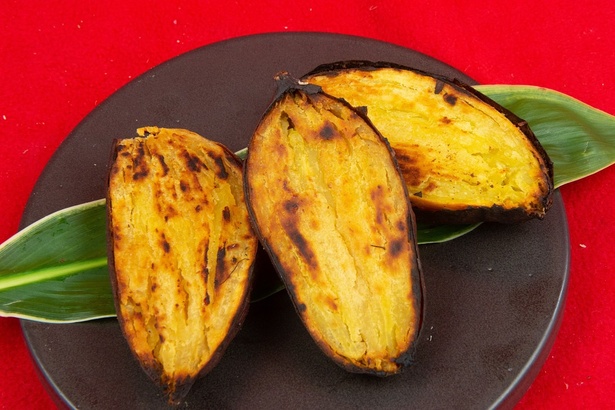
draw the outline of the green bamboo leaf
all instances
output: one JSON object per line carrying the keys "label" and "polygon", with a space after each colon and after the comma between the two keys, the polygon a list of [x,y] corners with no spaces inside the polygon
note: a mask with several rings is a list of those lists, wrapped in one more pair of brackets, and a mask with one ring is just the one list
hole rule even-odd
{"label": "green bamboo leaf", "polygon": [[455,239],[472,231],[482,224],[477,222],[476,224],[464,225],[450,225],[428,226],[422,226],[419,224],[417,231],[418,244],[421,245],[446,242]]}
{"label": "green bamboo leaf", "polygon": [[234,153],[242,160],[245,160],[247,156],[248,148],[246,147]]}
{"label": "green bamboo leaf", "polygon": [[516,85],[482,85],[474,87],[526,121],[547,152],[554,164],[554,184],[556,188],[595,173],[615,163],[615,117],[562,93],[541,87]]}
{"label": "green bamboo leaf", "polygon": [[19,232],[0,246],[0,316],[10,316],[46,322],[76,322],[98,318],[116,316],[108,273],[106,253],[106,213],[104,200],[97,200],[58,211],[38,221]]}

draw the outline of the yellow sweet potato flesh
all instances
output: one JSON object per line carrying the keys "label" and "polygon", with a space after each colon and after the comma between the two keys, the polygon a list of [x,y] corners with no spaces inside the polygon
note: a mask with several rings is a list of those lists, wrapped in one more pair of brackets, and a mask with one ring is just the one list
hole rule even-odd
{"label": "yellow sweet potato flesh", "polygon": [[420,320],[421,301],[414,221],[401,175],[392,158],[390,150],[380,135],[348,106],[328,96],[308,94],[296,90],[287,93],[275,103],[262,120],[249,145],[245,174],[247,201],[262,242],[269,252],[284,281],[298,312],[311,335],[323,351],[338,364],[350,371],[385,375],[399,372],[409,360],[409,350],[415,340]]}
{"label": "yellow sweet potato flesh", "polygon": [[[549,202],[546,198],[551,194],[551,185],[545,160],[521,129],[491,105],[471,94],[431,76],[409,70],[394,68],[379,68],[370,70],[346,69],[306,77],[306,81],[321,86],[325,92],[344,99],[354,106],[367,108],[367,114],[377,128],[390,143],[395,152],[415,209],[461,211],[471,208],[493,208],[495,212],[487,214],[487,219],[508,223],[506,210],[520,210],[529,217],[543,217]],[[461,212],[460,223],[477,222],[463,217]],[[455,222],[454,214],[449,214],[448,222]],[[515,219],[522,213],[516,212]]]}
{"label": "yellow sweet potato flesh", "polygon": [[252,267],[257,247],[257,239],[250,225],[244,198],[241,163],[221,146],[190,131],[151,127],[138,130],[139,137],[117,141],[109,177],[108,198],[111,276],[114,284],[118,318],[131,349],[145,370],[165,387],[171,401],[177,401],[206,367],[214,365],[229,339],[236,331],[247,304]]}

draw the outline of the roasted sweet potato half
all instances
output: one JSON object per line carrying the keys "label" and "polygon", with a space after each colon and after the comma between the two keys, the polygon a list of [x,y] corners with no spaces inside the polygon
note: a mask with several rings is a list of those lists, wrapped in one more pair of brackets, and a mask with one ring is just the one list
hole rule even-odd
{"label": "roasted sweet potato half", "polygon": [[242,166],[240,160],[224,147],[187,130],[150,128],[138,129],[138,137],[115,141],[109,173],[107,201],[110,275],[113,286],[118,320],[130,348],[147,374],[162,385],[171,403],[179,403],[187,393],[196,378],[210,370],[219,360],[227,345],[237,332],[247,311],[254,259],[258,242],[249,220],[243,192]]}
{"label": "roasted sweet potato half", "polygon": [[328,357],[348,371],[381,375],[395,374],[410,362],[422,315],[422,293],[414,219],[404,183],[389,146],[367,119],[345,102],[322,93],[315,87],[304,87],[283,76],[277,81],[285,83],[284,89],[265,114],[250,141],[244,172],[247,204],[257,233],[283,280],[299,315],[312,337]]}
{"label": "roasted sweet potato half", "polygon": [[350,60],[321,66],[305,76],[302,80],[318,85],[327,93],[344,99],[354,106],[366,108],[368,117],[388,141],[394,150],[406,182],[417,221],[425,223],[472,223],[486,221],[512,223],[534,218],[542,219],[552,203],[553,181],[552,163],[526,122],[466,84],[399,65]]}

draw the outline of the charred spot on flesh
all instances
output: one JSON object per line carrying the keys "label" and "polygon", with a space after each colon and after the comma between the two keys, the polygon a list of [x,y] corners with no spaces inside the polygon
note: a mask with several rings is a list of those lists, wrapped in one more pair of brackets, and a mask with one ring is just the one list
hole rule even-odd
{"label": "charred spot on flesh", "polygon": [[385,220],[385,213],[383,207],[383,200],[384,194],[382,186],[378,185],[371,191],[370,196],[372,201],[375,206],[376,216],[375,220],[378,225],[382,224]]}
{"label": "charred spot on flesh", "polygon": [[430,193],[437,188],[437,184],[433,181],[430,181],[427,186],[423,188],[423,191],[429,193]]}
{"label": "charred spot on flesh", "polygon": [[215,276],[214,281],[214,287],[216,288],[220,285],[227,279],[225,262],[226,252],[225,245],[218,249],[216,259],[217,259]]}
{"label": "charred spot on flesh", "polygon": [[146,178],[149,174],[149,170],[145,164],[142,164],[138,169],[133,175],[133,180],[137,181],[143,178]]}
{"label": "charred spot on flesh", "polygon": [[291,199],[284,202],[283,206],[284,206],[285,211],[291,214],[295,214],[298,211],[299,207],[299,201],[295,199]]}
{"label": "charred spot on flesh", "polygon": [[329,140],[333,139],[336,135],[336,131],[334,127],[330,122],[326,122],[321,128],[319,132],[319,136],[323,139],[325,140]]}
{"label": "charred spot on flesh", "polygon": [[324,299],[326,304],[332,311],[336,311],[338,310],[338,306],[334,299],[330,297],[328,297]]}
{"label": "charred spot on flesh", "polygon": [[156,156],[157,157],[161,165],[163,172],[163,176],[165,176],[168,174],[169,168],[165,161],[164,156],[160,154]]}
{"label": "charred spot on flesh", "polygon": [[198,172],[202,169],[200,168],[208,169],[204,163],[196,156],[191,155],[188,151],[183,151],[181,155],[184,158],[186,165],[190,171],[194,172]]}
{"label": "charred spot on flesh", "polygon": [[377,185],[371,192],[370,194],[372,201],[376,201],[381,200],[379,199],[383,197],[383,189],[381,185]]}
{"label": "charred spot on flesh", "polygon": [[161,237],[160,244],[162,248],[165,253],[169,253],[171,248],[170,245],[170,244],[167,239],[165,234],[163,233],[162,232]]}
{"label": "charred spot on flesh", "polygon": [[137,159],[141,160],[142,161],[145,156],[145,153],[144,142],[140,142],[138,146],[137,153],[138,151]]}
{"label": "charred spot on flesh", "polygon": [[230,211],[229,207],[228,206],[223,209],[222,214],[224,221],[229,222],[231,218]]}
{"label": "charred spot on flesh", "polygon": [[[418,150],[418,145],[414,144],[410,147],[406,148],[395,151],[395,156],[402,171],[406,168],[409,169],[413,167],[413,166],[417,166],[417,169],[420,169],[420,163],[425,161],[425,157],[417,152]],[[409,152],[413,152],[410,155]]]}
{"label": "charred spot on flesh", "polygon": [[144,143],[141,142],[137,149],[137,155],[133,159],[133,167],[132,167],[134,171],[133,176],[133,180],[137,181],[138,180],[147,177],[149,173],[148,163],[145,160],[145,152]]}
{"label": "charred spot on flesh", "polygon": [[[208,283],[209,277],[209,269],[206,265],[204,266],[203,266],[201,270],[201,274],[203,278],[203,282],[206,284]],[[207,289],[207,287],[206,286],[205,293],[206,291],[205,300],[206,304],[208,304],[210,300]]]}
{"label": "charred spot on flesh", "polygon": [[444,101],[452,106],[453,106],[456,104],[458,96],[457,98],[457,96],[453,94],[445,93],[443,97]]}
{"label": "charred spot on flesh", "polygon": [[300,254],[302,258],[313,271],[317,270],[318,265],[314,251],[311,249],[310,244],[306,239],[304,235],[300,232],[296,225],[295,220],[291,219],[287,219],[281,222],[284,229],[289,238],[296,247]]}
{"label": "charred spot on flesh", "polygon": [[179,185],[180,189],[182,192],[186,192],[189,188],[189,184],[182,180],[180,180]]}
{"label": "charred spot on flesh", "polygon": [[209,241],[207,240],[204,246],[203,256],[203,260],[202,263],[203,263],[201,272],[203,276],[204,282],[208,283],[209,274],[208,261],[209,245]]}
{"label": "charred spot on flesh", "polygon": [[418,185],[422,182],[423,176],[420,167],[415,167],[408,163],[404,162],[398,162],[403,176],[408,185],[414,186]]}
{"label": "charred spot on flesh", "polygon": [[213,152],[208,152],[208,156],[213,160],[217,168],[216,174],[219,178],[224,180],[228,178],[230,176],[229,175],[224,164],[223,158],[214,154]]}
{"label": "charred spot on flesh", "polygon": [[[135,310],[132,314],[134,320],[137,321],[143,322],[143,315],[141,311],[137,310]],[[137,306],[140,308],[138,304]]]}
{"label": "charred spot on flesh", "polygon": [[165,222],[168,222],[169,219],[178,215],[179,215],[179,213],[172,205],[168,205],[166,209],[166,213],[164,217]]}
{"label": "charred spot on flesh", "polygon": [[390,255],[394,258],[398,256],[403,250],[405,241],[402,239],[397,239],[392,241],[388,247],[388,251]]}

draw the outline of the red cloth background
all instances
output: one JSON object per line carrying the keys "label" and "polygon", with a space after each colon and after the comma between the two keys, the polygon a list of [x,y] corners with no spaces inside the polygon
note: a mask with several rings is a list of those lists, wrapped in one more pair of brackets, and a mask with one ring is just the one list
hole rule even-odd
{"label": "red cloth background", "polygon": [[[186,51],[227,38],[264,32],[319,31],[358,35],[386,41],[424,52],[455,67],[482,83],[530,84],[553,88],[615,115],[615,9],[611,1],[557,2],[534,0],[487,2],[480,0],[401,1],[393,0],[224,1],[186,1],[177,6],[175,2],[125,1],[84,2],[4,1],[0,7],[0,213],[0,242],[15,233],[30,192],[49,158],[69,132],[95,107],[124,84],[150,68]],[[563,323],[554,346],[542,370],[517,408],[524,409],[608,408],[615,402],[615,355],[614,351],[615,305],[615,257],[613,252],[615,193],[615,166],[561,189],[569,221],[571,252],[571,278]],[[54,407],[36,376],[17,319],[0,318],[0,409],[48,409]]]}

